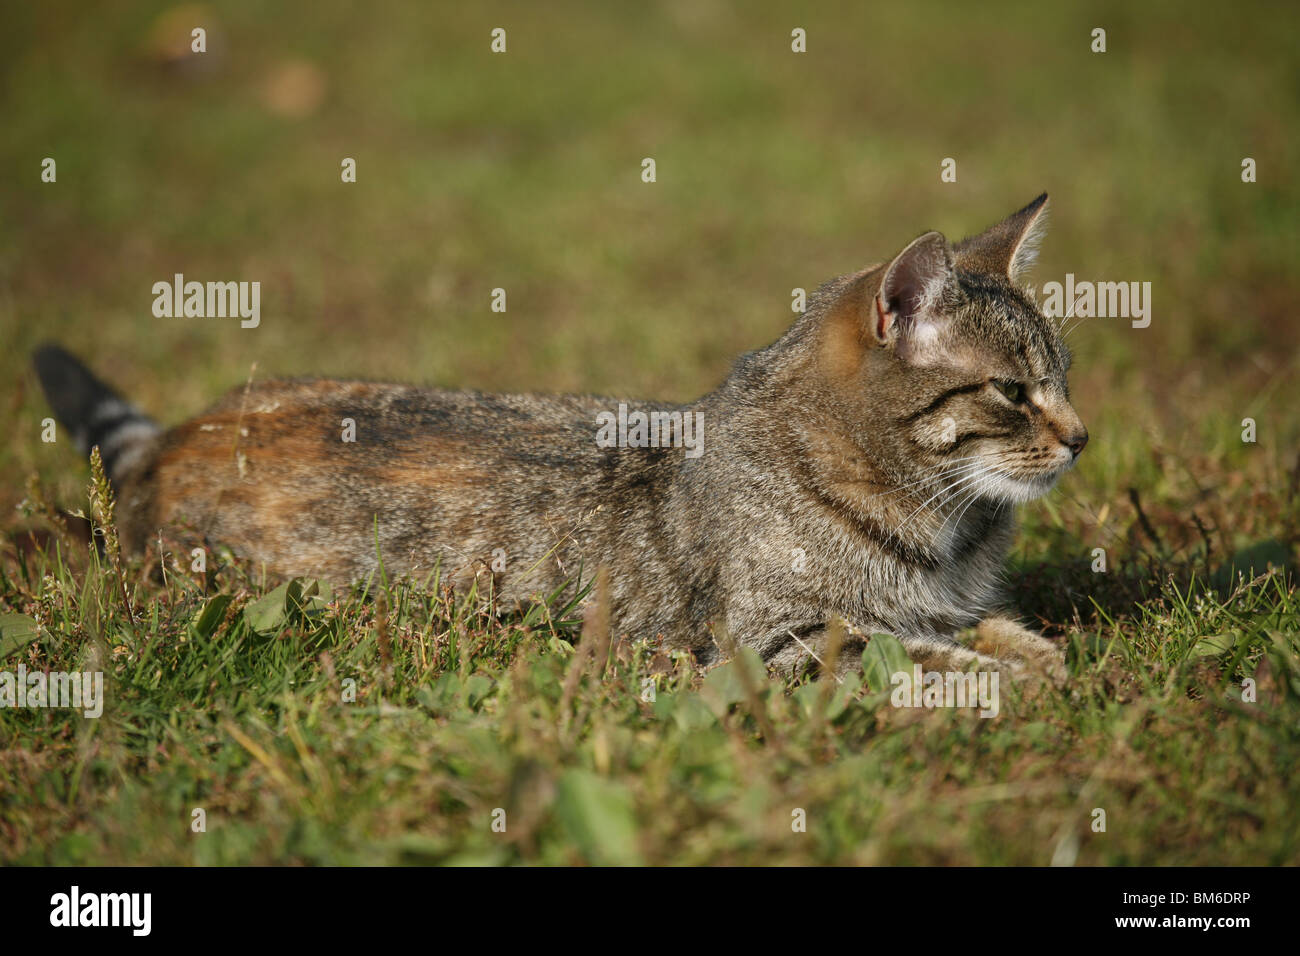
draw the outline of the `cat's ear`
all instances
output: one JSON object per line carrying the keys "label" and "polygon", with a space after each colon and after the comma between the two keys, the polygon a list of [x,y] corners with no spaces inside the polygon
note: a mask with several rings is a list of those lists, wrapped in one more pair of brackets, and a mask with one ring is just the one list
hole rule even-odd
{"label": "cat's ear", "polygon": [[1032,266],[1037,256],[1037,251],[1046,231],[1049,203],[1047,194],[1043,193],[1024,208],[979,235],[963,240],[952,247],[956,264],[969,271],[1007,276],[1014,284],[1019,284],[1021,278]]}
{"label": "cat's ear", "polygon": [[950,276],[952,265],[946,240],[940,233],[932,231],[921,236],[908,245],[886,268],[868,320],[877,344],[894,347],[904,359],[916,355],[935,339],[945,321],[941,306],[943,290]]}

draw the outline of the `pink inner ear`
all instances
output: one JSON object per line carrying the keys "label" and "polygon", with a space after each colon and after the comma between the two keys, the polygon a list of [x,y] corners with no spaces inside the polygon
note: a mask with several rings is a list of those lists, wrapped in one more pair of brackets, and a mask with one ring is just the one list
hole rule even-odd
{"label": "pink inner ear", "polygon": [[886,307],[892,307],[900,327],[900,334],[906,334],[912,321],[933,305],[932,301],[944,284],[950,269],[945,242],[939,233],[931,232],[915,240],[899,254],[887,270],[881,284],[880,298]]}
{"label": "pink inner ear", "polygon": [[876,336],[878,340],[884,342],[892,320],[892,315],[885,307],[880,297],[878,295],[874,300],[876,312]]}

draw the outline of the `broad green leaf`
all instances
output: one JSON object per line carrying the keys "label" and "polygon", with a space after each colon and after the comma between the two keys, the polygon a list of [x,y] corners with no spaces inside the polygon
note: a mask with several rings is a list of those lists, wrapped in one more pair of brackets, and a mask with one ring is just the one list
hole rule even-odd
{"label": "broad green leaf", "polygon": [[738,653],[738,659],[726,662],[711,669],[703,680],[700,696],[718,718],[725,715],[732,705],[744,701],[746,697],[744,678],[738,668],[743,666],[751,684],[760,695],[768,688],[766,669],[761,657],[752,648],[742,647]]}
{"label": "broad green leaf", "polygon": [[316,621],[324,612],[328,604],[333,598],[331,586],[327,583],[317,580],[298,581],[291,581],[286,598],[286,608],[290,613],[308,621]]}
{"label": "broad green leaf", "polygon": [[823,690],[818,681],[813,681],[801,685],[793,692],[793,696],[800,709],[802,716],[806,718],[811,717],[816,711],[820,697],[822,696]]}
{"label": "broad green leaf", "polygon": [[891,679],[893,674],[901,671],[911,674],[913,667],[912,662],[900,641],[892,635],[884,633],[872,633],[862,654],[863,672],[866,687],[870,693],[877,694],[890,690],[892,686]]}
{"label": "broad green leaf", "polygon": [[486,675],[475,673],[467,678],[464,685],[466,700],[470,708],[475,709],[494,690],[494,681]]}
{"label": "broad green leaf", "polygon": [[0,615],[0,659],[8,657],[39,638],[40,634],[40,625],[36,620],[23,614],[9,613]]}
{"label": "broad green leaf", "polygon": [[673,717],[679,697],[672,692],[660,691],[656,693],[655,699],[651,705],[655,718],[660,720]]}
{"label": "broad green leaf", "polygon": [[834,721],[852,704],[862,686],[862,678],[858,673],[847,673],[837,684],[835,691],[828,704],[825,715],[827,720]]}
{"label": "broad green leaf", "polygon": [[[825,706],[824,718],[833,722],[853,703],[862,687],[862,676],[851,671],[835,683],[834,689],[829,691],[831,695]],[[793,692],[793,696],[804,717],[811,717],[816,713],[822,698],[828,691],[824,681],[819,680],[803,684]]]}
{"label": "broad green leaf", "polygon": [[459,675],[453,672],[443,674],[430,684],[420,687],[415,694],[416,701],[436,714],[448,714],[455,710],[460,698],[462,687]]}
{"label": "broad green leaf", "polygon": [[685,731],[695,730],[715,724],[717,719],[707,703],[696,693],[687,692],[678,695],[672,710],[672,716],[679,728]]}
{"label": "broad green leaf", "polygon": [[195,616],[191,624],[191,630],[196,637],[203,638],[211,637],[223,619],[233,599],[232,595],[220,594],[213,597]]}
{"label": "broad green leaf", "polygon": [[588,862],[598,865],[636,865],[642,862],[637,843],[637,829],[632,798],[624,786],[584,770],[570,770],[559,779],[555,809],[559,821]]}
{"label": "broad green leaf", "polygon": [[574,652],[574,646],[570,642],[560,638],[552,637],[548,639],[548,646],[549,650],[563,657],[570,657]]}
{"label": "broad green leaf", "polygon": [[1231,652],[1242,637],[1241,632],[1234,630],[1230,630],[1222,633],[1201,638],[1191,649],[1191,656],[1201,657],[1222,655]]}
{"label": "broad green leaf", "polygon": [[291,581],[277,587],[263,597],[247,605],[244,609],[244,618],[250,629],[259,634],[273,634],[286,625],[289,616],[286,605],[289,593],[290,585],[297,582]]}
{"label": "broad green leaf", "polygon": [[1268,628],[1265,632],[1276,649],[1286,654],[1294,656],[1300,654],[1300,633],[1280,631]]}

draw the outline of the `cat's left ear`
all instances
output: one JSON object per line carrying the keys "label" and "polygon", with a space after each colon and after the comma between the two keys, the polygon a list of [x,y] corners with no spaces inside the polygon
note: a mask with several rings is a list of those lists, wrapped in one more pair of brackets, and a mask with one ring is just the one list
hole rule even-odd
{"label": "cat's left ear", "polygon": [[946,322],[942,307],[943,294],[951,273],[951,261],[946,240],[940,233],[931,231],[916,239],[900,252],[884,271],[869,321],[876,343],[893,348],[904,360],[916,357],[935,341]]}
{"label": "cat's left ear", "polygon": [[979,235],[965,239],[953,246],[954,260],[958,266],[968,271],[988,274],[1005,275],[1015,284],[1019,284],[1021,278],[1032,266],[1036,258],[1039,245],[1045,235],[1049,202],[1047,193],[1043,193],[1024,208]]}

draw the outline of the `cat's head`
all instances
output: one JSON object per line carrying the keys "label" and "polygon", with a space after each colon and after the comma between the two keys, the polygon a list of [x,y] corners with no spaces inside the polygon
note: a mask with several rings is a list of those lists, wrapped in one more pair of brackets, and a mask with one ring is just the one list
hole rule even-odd
{"label": "cat's head", "polygon": [[1071,357],[1055,323],[1046,318],[1019,285],[1044,233],[1047,194],[978,236],[951,245],[936,231],[918,237],[885,266],[861,273],[840,287],[826,314],[831,335],[822,340],[845,371],[845,348],[854,355],[848,381],[857,397],[858,439],[895,472],[993,500],[1026,501],[1046,493],[1075,462],[1089,435],[1070,402],[1066,379]]}

